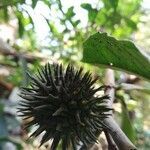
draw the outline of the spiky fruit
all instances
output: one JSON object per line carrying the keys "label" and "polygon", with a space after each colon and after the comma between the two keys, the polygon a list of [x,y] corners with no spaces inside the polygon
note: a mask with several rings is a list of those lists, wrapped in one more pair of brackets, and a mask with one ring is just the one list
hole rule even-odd
{"label": "spiky fruit", "polygon": [[62,65],[56,64],[50,65],[49,63],[39,70],[37,75],[33,76],[29,75],[31,79],[31,83],[30,88],[22,88],[20,95],[23,99],[20,104],[21,107],[19,109],[20,115],[26,119],[31,120],[26,124],[26,128],[36,124],[38,127],[36,131],[30,135],[31,137],[35,137],[45,131],[41,141],[41,145],[51,139],[53,139],[51,150],[55,150],[61,140],[62,144],[62,150],[74,149],[75,150],[77,145],[82,143],[85,147],[89,144],[94,144],[97,140],[96,133],[99,133],[106,127],[102,120],[107,117],[106,111],[111,110],[102,103],[109,97],[105,95],[101,97],[95,97],[95,93],[103,88],[101,87],[95,89],[94,84],[98,79],[92,79],[90,72],[83,73],[83,68],[78,69],[80,70],[75,70],[72,65],[68,65],[66,69],[63,68]]}

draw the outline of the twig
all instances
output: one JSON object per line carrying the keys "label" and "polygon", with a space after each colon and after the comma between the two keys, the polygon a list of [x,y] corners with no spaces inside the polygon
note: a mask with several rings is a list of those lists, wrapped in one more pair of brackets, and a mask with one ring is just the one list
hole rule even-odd
{"label": "twig", "polygon": [[136,148],[132,143],[127,137],[124,133],[120,128],[119,126],[115,121],[112,116],[109,117],[104,120],[104,123],[108,126],[109,130],[110,131],[108,131],[116,144],[119,149],[120,150],[136,150]]}
{"label": "twig", "polygon": [[44,57],[37,56],[34,54],[35,55],[28,53],[20,53],[18,52],[7,43],[5,42],[1,39],[0,40],[0,56],[2,54],[4,56],[11,56],[15,58],[16,59],[20,59],[20,57],[24,57],[24,58],[26,61],[31,63],[37,60],[38,59],[43,60],[46,58]]}

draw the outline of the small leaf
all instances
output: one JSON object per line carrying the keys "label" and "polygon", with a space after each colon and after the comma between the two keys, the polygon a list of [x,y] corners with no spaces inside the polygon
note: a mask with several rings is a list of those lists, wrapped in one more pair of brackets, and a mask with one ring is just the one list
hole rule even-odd
{"label": "small leaf", "polygon": [[17,10],[16,14],[18,21],[18,30],[19,36],[21,39],[24,33],[24,25],[25,27],[24,22],[24,17],[22,13],[18,11]]}
{"label": "small leaf", "polygon": [[66,14],[66,19],[70,20],[73,16],[75,16],[74,10],[73,12],[74,7],[73,6],[69,8]]}
{"label": "small leaf", "polygon": [[80,5],[82,6],[81,7],[87,10],[88,12],[88,18],[90,22],[94,22],[98,13],[97,9],[93,9],[91,5],[92,4],[84,3]]}
{"label": "small leaf", "polygon": [[148,56],[144,55],[138,49],[132,42],[123,40],[117,40],[114,38],[109,36],[105,33],[96,33],[88,38],[84,43],[83,46],[84,49],[83,54],[83,62],[85,62],[95,64],[100,64],[105,66],[106,67],[112,68],[119,69],[135,74],[145,78],[146,79],[150,80],[150,60]]}
{"label": "small leaf", "polygon": [[22,22],[20,18],[18,21],[19,30],[18,28],[19,32],[19,37],[21,38],[23,35],[24,31],[24,27]]}
{"label": "small leaf", "polygon": [[52,22],[47,19],[46,20],[46,21],[51,31],[54,35],[54,36],[58,37],[56,36],[59,36],[59,33],[53,22]]}
{"label": "small leaf", "polygon": [[122,116],[122,121],[121,125],[122,129],[129,139],[134,143],[135,143],[135,139],[136,139],[135,135],[135,131],[133,126],[129,117],[128,111],[124,100],[122,99],[121,98],[122,111],[122,115],[121,118]]}
{"label": "small leaf", "polygon": [[109,9],[113,8],[115,11],[117,9],[118,3],[119,0],[103,0],[103,2],[105,6],[105,8]]}
{"label": "small leaf", "polygon": [[32,8],[35,8],[36,4],[37,4],[38,0],[32,0]]}
{"label": "small leaf", "polygon": [[122,18],[124,19],[128,27],[129,27],[135,30],[136,28],[137,30],[137,24],[133,21],[130,19],[126,17]]}
{"label": "small leaf", "polygon": [[82,3],[84,4],[81,4],[81,7],[89,11],[92,9],[91,4],[86,3]]}
{"label": "small leaf", "polygon": [[80,20],[76,20],[75,22],[72,22],[72,24],[74,27],[78,27],[77,26],[80,22]]}

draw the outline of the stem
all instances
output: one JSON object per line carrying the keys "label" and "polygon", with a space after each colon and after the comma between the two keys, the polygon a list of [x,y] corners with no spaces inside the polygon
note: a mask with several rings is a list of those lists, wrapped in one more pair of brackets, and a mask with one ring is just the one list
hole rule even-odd
{"label": "stem", "polygon": [[[110,117],[104,119],[104,123],[108,126],[109,130],[108,131],[111,136],[116,144],[118,146],[119,150],[136,150],[136,148],[132,143],[127,137],[124,133],[120,128],[118,124],[115,121],[112,116],[113,114],[112,111],[110,112],[112,115],[108,116]],[[114,71],[110,69],[107,69],[106,71],[105,80],[105,84],[110,86],[106,87],[105,94],[109,95],[110,99],[106,102],[108,106],[108,107],[112,107],[114,101],[115,89],[113,88],[115,85]]]}
{"label": "stem", "polygon": [[108,150],[118,150],[118,149],[111,136],[108,131],[104,130],[105,135],[108,143]]}
{"label": "stem", "polygon": [[120,128],[119,126],[115,121],[111,115],[110,117],[105,119],[104,122],[108,127],[109,129],[109,131],[108,131],[116,144],[118,146],[119,150],[136,150],[136,148],[132,143],[127,137],[124,133]]}
{"label": "stem", "polygon": [[[111,69],[107,69],[105,75],[105,83],[106,87],[105,92],[106,95],[109,95],[110,99],[106,101],[107,105],[111,108],[113,107],[113,103],[115,98],[114,99],[115,95],[115,88],[114,90],[115,84],[114,71]],[[112,110],[111,113],[112,115]]]}

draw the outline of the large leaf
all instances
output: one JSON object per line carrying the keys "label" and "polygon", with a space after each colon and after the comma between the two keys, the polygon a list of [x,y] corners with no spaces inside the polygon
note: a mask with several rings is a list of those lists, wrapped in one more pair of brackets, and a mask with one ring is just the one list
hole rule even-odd
{"label": "large leaf", "polygon": [[114,68],[123,70],[138,75],[147,79],[150,80],[150,60],[148,57],[148,56],[143,55],[133,43],[129,41],[125,41],[117,40],[114,38],[109,36],[105,33],[96,33],[88,38],[84,43],[83,46],[84,49],[83,54],[83,61],[89,63],[96,64],[100,64],[105,66],[106,67]]}

